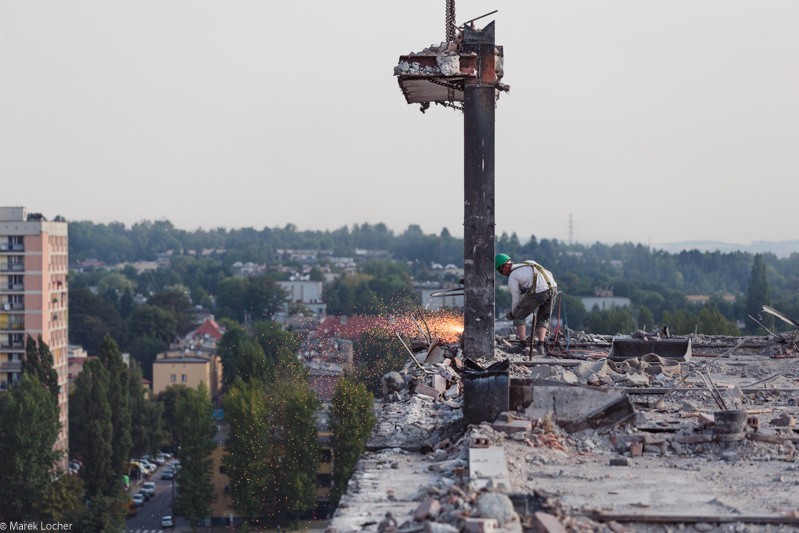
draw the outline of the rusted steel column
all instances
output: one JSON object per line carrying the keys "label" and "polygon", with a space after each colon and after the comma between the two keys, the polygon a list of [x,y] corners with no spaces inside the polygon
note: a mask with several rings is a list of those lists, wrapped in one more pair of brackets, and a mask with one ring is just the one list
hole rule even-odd
{"label": "rusted steel column", "polygon": [[467,80],[464,89],[464,206],[464,355],[470,359],[492,355],[494,346],[494,272],[493,263],[495,244],[495,112],[496,88],[494,22],[479,30],[464,28],[463,53],[474,52],[478,54],[477,77]]}

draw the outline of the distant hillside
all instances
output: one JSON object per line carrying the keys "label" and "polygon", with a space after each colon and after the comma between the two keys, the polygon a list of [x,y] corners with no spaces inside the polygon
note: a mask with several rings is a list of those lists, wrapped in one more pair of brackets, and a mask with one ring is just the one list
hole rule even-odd
{"label": "distant hillside", "polygon": [[759,253],[770,252],[775,254],[779,258],[784,258],[788,257],[793,253],[799,253],[799,240],[790,240],[788,241],[755,241],[748,245],[729,243],[714,241],[688,241],[656,244],[652,247],[664,250],[670,253],[678,253],[683,250],[691,250],[695,249],[704,252],[708,252],[719,251],[725,253],[739,251],[753,253]]}

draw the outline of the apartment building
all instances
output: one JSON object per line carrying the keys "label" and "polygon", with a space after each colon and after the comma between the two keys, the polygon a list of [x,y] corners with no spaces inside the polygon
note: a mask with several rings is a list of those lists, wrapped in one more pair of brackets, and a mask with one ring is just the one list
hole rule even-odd
{"label": "apartment building", "polygon": [[56,446],[58,450],[68,451],[68,326],[67,322],[68,294],[68,223],[48,221],[40,214],[28,213],[25,207],[0,207],[0,392],[20,378],[27,334],[36,339],[40,334],[52,353],[60,387],[59,400],[61,430]]}

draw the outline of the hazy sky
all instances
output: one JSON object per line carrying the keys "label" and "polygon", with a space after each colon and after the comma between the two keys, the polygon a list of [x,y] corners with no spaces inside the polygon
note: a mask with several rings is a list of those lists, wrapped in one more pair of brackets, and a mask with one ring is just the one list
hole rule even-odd
{"label": "hazy sky", "polygon": [[[296,225],[301,229],[335,229],[344,225],[384,222],[398,233],[415,222],[427,233],[463,233],[463,118],[460,112],[434,105],[424,114],[405,102],[392,71],[399,56],[443,41],[445,0],[259,2],[155,1],[100,2],[1,0],[0,11],[0,205],[24,205],[47,216],[99,222],[168,219],[181,229]],[[495,19],[497,42],[505,47],[505,79],[512,91],[500,97],[496,115],[496,230],[567,240],[570,213],[576,241],[661,243],[702,238],[740,243],[796,238],[799,154],[799,1],[766,1],[560,1],[457,0],[458,22],[499,9],[479,26]]]}

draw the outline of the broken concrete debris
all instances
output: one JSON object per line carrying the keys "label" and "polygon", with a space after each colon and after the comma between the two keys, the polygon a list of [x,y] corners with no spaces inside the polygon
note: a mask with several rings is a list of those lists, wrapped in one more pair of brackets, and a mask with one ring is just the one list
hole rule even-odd
{"label": "broken concrete debris", "polygon": [[[330,525],[330,531],[642,531],[670,529],[744,531],[787,531],[799,528],[799,462],[796,451],[799,440],[799,357],[787,336],[731,338],[690,335],[691,357],[683,362],[651,351],[619,362],[608,359],[614,337],[574,333],[568,350],[555,346],[551,357],[527,359],[527,350],[514,353],[515,344],[497,337],[495,351],[483,360],[465,361],[457,345],[412,344],[421,365],[412,363],[385,376],[378,423]],[[465,419],[466,404],[481,402],[482,394],[470,399],[469,372],[488,368],[503,362],[507,371],[508,407],[478,422]]]}

